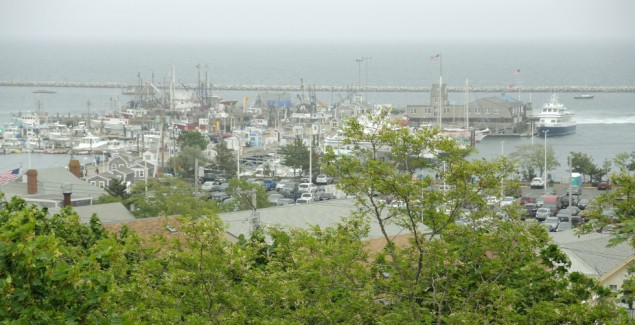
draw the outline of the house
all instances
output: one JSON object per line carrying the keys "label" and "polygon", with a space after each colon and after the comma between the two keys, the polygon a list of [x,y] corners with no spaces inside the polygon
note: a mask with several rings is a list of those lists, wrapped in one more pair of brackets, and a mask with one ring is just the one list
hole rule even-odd
{"label": "house", "polygon": [[113,173],[109,172],[104,172],[88,177],[86,177],[86,181],[90,184],[103,188],[107,188],[110,184],[111,180],[115,178],[116,177]]}
{"label": "house", "polygon": [[550,233],[553,240],[569,258],[571,262],[570,272],[579,272],[596,279],[604,286],[614,291],[618,291],[628,274],[628,269],[635,259],[635,249],[626,242],[610,247],[609,246],[609,240],[614,236],[610,233],[594,233],[579,235],[575,234],[573,230],[568,230],[560,232],[554,232]]}
{"label": "house", "polygon": [[149,177],[154,176],[156,167],[154,164],[147,162],[137,162],[139,163],[134,163],[127,167],[129,170],[133,171],[133,181],[144,181]]}
{"label": "house", "polygon": [[123,155],[116,155],[107,162],[108,167],[108,171],[112,171],[123,167],[126,167],[131,164],[132,160],[130,157]]}
{"label": "house", "polygon": [[122,180],[123,183],[134,183],[136,179],[135,178],[135,171],[132,169],[124,166],[110,171],[114,176]]}

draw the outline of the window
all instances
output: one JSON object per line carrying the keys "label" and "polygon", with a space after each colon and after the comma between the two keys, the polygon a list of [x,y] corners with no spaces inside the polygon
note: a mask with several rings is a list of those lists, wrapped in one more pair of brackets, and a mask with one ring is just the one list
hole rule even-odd
{"label": "window", "polygon": [[494,110],[494,114],[498,114],[497,115],[501,114],[501,109],[499,108],[495,108]]}
{"label": "window", "polygon": [[444,109],[444,114],[449,114],[450,113],[450,109],[446,107]]}
{"label": "window", "polygon": [[103,181],[99,181],[99,186],[98,184],[99,187],[104,188],[105,186],[105,182]]}
{"label": "window", "polygon": [[412,114],[416,114],[416,110],[417,112],[416,108],[410,108],[409,113]]}
{"label": "window", "polygon": [[432,109],[430,108],[426,108],[424,112],[426,113],[424,114],[431,115],[432,113]]}
{"label": "window", "polygon": [[618,291],[617,290],[617,285],[609,285],[610,290],[614,292]]}

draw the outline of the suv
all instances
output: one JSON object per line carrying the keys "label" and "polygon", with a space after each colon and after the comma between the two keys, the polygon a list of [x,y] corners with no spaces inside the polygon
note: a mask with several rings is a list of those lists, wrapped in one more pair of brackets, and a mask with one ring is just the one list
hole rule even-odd
{"label": "suv", "polygon": [[532,189],[537,188],[543,188],[545,184],[544,180],[543,179],[539,177],[534,177],[536,178],[533,178],[530,184],[530,186]]}

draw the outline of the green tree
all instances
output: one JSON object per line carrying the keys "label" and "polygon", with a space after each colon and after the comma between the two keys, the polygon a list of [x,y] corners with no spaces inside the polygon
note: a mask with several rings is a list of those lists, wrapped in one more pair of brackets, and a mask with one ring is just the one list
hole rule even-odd
{"label": "green tree", "polygon": [[[270,202],[269,202],[266,189],[258,184],[251,183],[244,179],[231,178],[226,192],[233,198],[231,200],[227,200],[222,203],[220,207],[222,211],[227,212],[265,208],[270,206]],[[255,190],[256,198],[256,206],[253,205],[253,190]]]}
{"label": "green tree", "polygon": [[316,175],[319,168],[319,154],[314,150],[312,150],[312,161],[310,161],[309,152],[309,148],[304,143],[303,139],[298,136],[295,138],[294,142],[280,148],[279,152],[283,159],[282,164],[286,166],[291,167],[295,170],[300,168],[301,172],[301,175],[307,175],[310,168],[309,168],[312,162],[313,174]]}
{"label": "green tree", "polygon": [[183,148],[178,155],[170,159],[170,164],[181,177],[193,179],[195,174],[195,169],[197,159],[199,166],[203,166],[207,165],[208,161],[201,150],[197,147],[188,146]]}
{"label": "green tree", "polygon": [[127,244],[122,244],[104,230],[96,217],[92,218],[89,225],[80,224],[78,215],[69,207],[62,209],[59,214],[49,216],[46,209],[39,210],[34,206],[27,206],[22,199],[14,198],[10,201],[3,203],[3,208],[0,212],[0,295],[0,318],[6,323],[29,324],[86,323],[106,323],[119,320],[112,312],[112,305],[108,297],[111,289],[119,281],[124,282],[130,280],[131,265],[136,263],[125,255],[138,257],[137,261],[145,259],[146,255],[139,247],[137,242],[131,241]]}
{"label": "green tree", "polygon": [[197,148],[202,151],[206,149],[209,142],[211,141],[207,138],[201,133],[197,131],[184,131],[178,136],[177,141],[182,149],[189,147],[193,147]]}
{"label": "green tree", "polygon": [[[530,180],[534,177],[539,177],[546,174],[545,172],[552,170],[560,166],[555,155],[555,152],[552,147],[548,144],[546,155],[547,159],[545,168],[545,147],[534,143],[534,145],[524,145],[517,147],[517,150],[511,153],[510,156],[515,159],[518,166],[522,171],[526,178]],[[538,171],[538,175],[534,175],[534,171]],[[545,179],[546,182],[549,179]]]}
{"label": "green tree", "polygon": [[216,152],[216,156],[214,160],[214,169],[224,173],[227,177],[231,177],[236,175],[237,168],[236,161],[236,155],[232,150],[228,149],[226,143],[223,141],[219,141],[215,147]]}
{"label": "green tree", "polygon": [[[610,319],[618,313],[610,301],[610,295],[593,281],[577,273],[569,275],[565,272],[567,263],[566,256],[551,245],[543,226],[526,226],[522,221],[520,207],[512,206],[502,214],[486,205],[483,196],[490,193],[500,193],[504,182],[515,170],[514,162],[504,157],[494,161],[464,159],[471,153],[451,139],[438,136],[437,130],[423,129],[413,132],[389,121],[387,115],[369,116],[370,128],[356,120],[348,120],[342,131],[347,145],[355,150],[348,156],[336,156],[330,149],[325,158],[325,170],[338,178],[340,188],[355,198],[358,216],[370,219],[380,227],[387,243],[383,252],[376,257],[371,269],[376,280],[376,293],[389,303],[379,311],[385,323],[488,323],[504,321],[514,323],[560,323],[568,320],[574,311],[579,322]],[[413,235],[408,245],[398,246],[386,230],[397,225]],[[429,170],[428,175],[439,174],[450,190],[429,190],[434,181],[429,177],[413,178],[421,169]],[[606,298],[609,302],[592,307],[586,306],[582,312],[579,304],[595,296]],[[387,204],[389,199],[403,202],[397,208]],[[423,158],[426,153],[436,153],[432,161]],[[602,316],[603,310],[610,310],[611,316]],[[552,313],[554,306],[564,313]],[[466,226],[457,226],[457,220]],[[472,177],[479,181],[472,184]]]}
{"label": "green tree", "polygon": [[134,205],[133,213],[135,217],[140,218],[163,216],[171,216],[187,214],[196,216],[203,215],[209,215],[218,211],[218,206],[214,200],[209,200],[205,197],[200,197],[194,194],[194,185],[187,183],[179,178],[149,178],[147,184],[143,182],[135,184],[132,188],[129,202]]}
{"label": "green tree", "polygon": [[593,158],[589,156],[585,153],[577,152],[570,152],[572,171],[582,174],[584,180],[587,175],[592,182],[597,182],[602,180],[602,178],[610,172],[611,164],[611,160],[605,160],[602,166],[599,166],[593,163]]}

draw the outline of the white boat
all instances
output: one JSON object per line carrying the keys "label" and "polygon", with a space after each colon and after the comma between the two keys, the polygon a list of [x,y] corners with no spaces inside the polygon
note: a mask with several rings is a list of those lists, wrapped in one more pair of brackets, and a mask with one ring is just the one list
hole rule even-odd
{"label": "white boat", "polygon": [[538,136],[557,136],[575,133],[576,129],[576,121],[573,119],[574,113],[566,108],[563,104],[559,103],[555,94],[553,94],[548,102],[543,105],[541,112],[533,117],[536,121],[536,131]]}
{"label": "white boat", "polygon": [[578,95],[574,96],[574,99],[593,99],[594,97],[594,95],[586,94],[580,94],[582,95]]}
{"label": "white boat", "polygon": [[78,151],[90,151],[98,149],[103,149],[108,147],[109,141],[101,137],[89,134],[79,138],[79,144],[73,147],[73,150]]}
{"label": "white boat", "polygon": [[476,143],[477,143],[484,139],[490,132],[489,128],[478,130],[470,128],[469,123],[469,109],[468,86],[468,82],[466,79],[465,94],[465,126],[450,126],[442,127],[440,132],[442,135],[449,136],[463,142],[471,143],[471,139]]}

